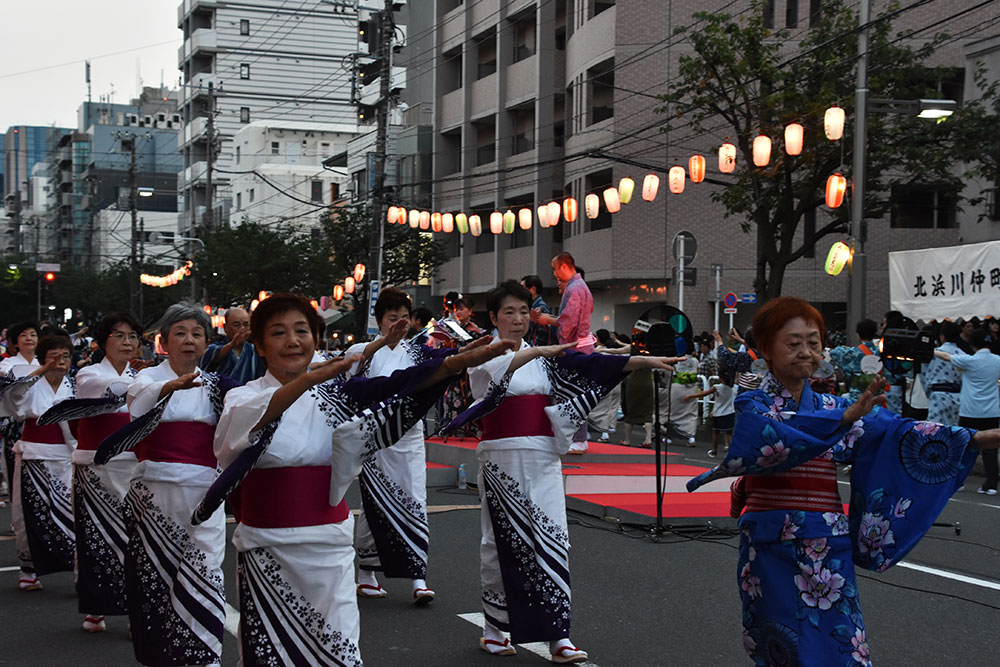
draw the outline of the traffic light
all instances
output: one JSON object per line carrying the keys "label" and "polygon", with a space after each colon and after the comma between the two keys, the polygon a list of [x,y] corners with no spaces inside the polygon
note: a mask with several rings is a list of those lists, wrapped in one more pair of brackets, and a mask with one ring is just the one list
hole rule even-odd
{"label": "traffic light", "polygon": [[359,42],[366,45],[368,54],[378,54],[380,50],[381,40],[380,29],[381,31],[380,18],[381,14],[375,14],[369,19],[358,21],[358,36]]}
{"label": "traffic light", "polygon": [[375,83],[380,75],[382,70],[382,60],[376,60],[372,62],[358,65],[357,69],[359,82],[362,87]]}
{"label": "traffic light", "polygon": [[46,283],[50,283],[54,282],[56,278],[56,274],[52,272],[48,272],[44,275],[44,279]]}
{"label": "traffic light", "polygon": [[375,120],[377,107],[373,105],[359,104],[358,107],[358,122],[367,123]]}

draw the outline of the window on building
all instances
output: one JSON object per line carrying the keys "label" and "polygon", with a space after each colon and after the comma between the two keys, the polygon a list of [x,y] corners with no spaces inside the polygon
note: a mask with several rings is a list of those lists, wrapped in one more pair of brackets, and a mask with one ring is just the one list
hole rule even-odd
{"label": "window on building", "polygon": [[270,144],[271,151],[271,155],[280,155],[280,142],[272,141]]}
{"label": "window on building", "polygon": [[322,203],[323,199],[323,182],[319,180],[312,180],[311,183],[311,200],[318,203]]}
{"label": "window on building", "polygon": [[339,187],[339,183],[330,183],[329,190],[329,203],[332,204],[336,203],[340,197]]}
{"label": "window on building", "polygon": [[238,145],[236,148],[235,146],[235,163],[238,164],[240,163],[241,155],[241,149]]}
{"label": "window on building", "polygon": [[810,27],[814,26],[821,18],[822,12],[821,0],[810,0],[810,8],[809,23]]}
{"label": "window on building", "polygon": [[242,193],[237,193],[236,196],[236,209],[241,211],[242,207]]}
{"label": "window on building", "polygon": [[928,184],[913,184],[915,185],[893,186],[891,194],[891,217],[890,224],[892,228],[942,229],[956,227],[957,196],[954,190],[943,186]]}
{"label": "window on building", "polygon": [[795,28],[798,24],[798,0],[787,0],[785,22],[785,26],[789,28]]}
{"label": "window on building", "polygon": [[439,69],[438,71],[442,87],[442,94],[446,94],[462,87],[462,78],[463,58],[461,46],[460,46],[442,54]]}
{"label": "window on building", "polygon": [[240,66],[240,79],[246,80],[250,79],[250,64],[242,63]]}
{"label": "window on building", "polygon": [[615,0],[594,0],[593,5],[593,10],[592,17],[596,16],[610,9],[616,5]]}
{"label": "window on building", "polygon": [[250,107],[240,107],[240,122],[245,124],[250,122]]}
{"label": "window on building", "polygon": [[775,27],[775,0],[764,0],[762,8],[763,15],[762,18],[764,27],[771,29]]}
{"label": "window on building", "polygon": [[556,6],[556,12],[554,24],[554,39],[553,43],[556,50],[564,51],[566,47],[566,41],[568,37],[568,33],[567,6],[565,2],[558,2]]}
{"label": "window on building", "polygon": [[439,150],[435,157],[434,162],[438,171],[438,176],[444,176],[456,173],[460,171],[462,167],[461,152],[461,133],[460,129],[455,129],[450,131],[441,133],[440,138]]}
{"label": "window on building", "polygon": [[250,23],[248,19],[240,19],[240,35],[250,35]]}
{"label": "window on building", "polygon": [[367,198],[368,188],[367,190],[368,178],[367,170],[363,169],[352,174],[352,201],[359,201]]}
{"label": "window on building", "polygon": [[566,125],[565,136],[568,138],[573,135],[576,129],[576,120],[573,115],[574,101],[574,86],[572,81],[565,91],[564,106],[564,118]]}
{"label": "window on building", "polygon": [[565,119],[566,110],[565,109],[565,95],[556,93],[553,97],[553,143],[555,148],[563,148],[565,143],[566,126]]}
{"label": "window on building", "polygon": [[320,147],[320,157],[325,158],[329,157],[331,153],[331,144],[328,142],[321,142]]}
{"label": "window on building", "polygon": [[587,78],[589,82],[590,99],[588,125],[592,125],[614,117],[614,94],[615,84],[614,59],[610,58],[587,70]]}
{"label": "window on building", "polygon": [[612,214],[608,212],[603,203],[603,191],[612,185],[613,177],[613,173],[611,169],[606,169],[587,175],[585,182],[586,193],[596,193],[601,199],[600,213],[596,219],[589,220],[590,226],[590,231],[608,228],[612,227]]}
{"label": "window on building", "polygon": [[530,151],[535,148],[535,117],[534,100],[509,111],[512,131],[513,132],[511,154],[514,155]]}
{"label": "window on building", "polygon": [[474,38],[475,46],[475,51],[477,59],[477,79],[482,79],[495,73],[497,69],[496,31],[494,27]]}
{"label": "window on building", "polygon": [[476,166],[480,166],[494,162],[496,159],[496,130],[495,115],[490,116],[473,122],[473,128],[475,135],[476,144],[475,148],[476,152]]}
{"label": "window on building", "polygon": [[441,15],[443,15],[463,5],[463,0],[439,0],[439,11]]}
{"label": "window on building", "polygon": [[314,227],[310,229],[310,237],[313,242],[320,242],[322,239],[322,229],[318,227]]}
{"label": "window on building", "polygon": [[250,188],[248,192],[248,202],[252,204],[255,200],[255,190],[254,188]]}
{"label": "window on building", "polygon": [[520,15],[513,20],[513,45],[514,49],[513,58],[513,62],[518,62],[535,55],[536,49],[536,21],[534,8],[530,11]]}

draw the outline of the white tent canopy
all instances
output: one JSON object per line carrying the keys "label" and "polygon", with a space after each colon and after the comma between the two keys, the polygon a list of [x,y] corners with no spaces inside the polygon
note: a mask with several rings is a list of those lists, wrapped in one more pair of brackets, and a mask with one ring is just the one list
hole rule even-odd
{"label": "white tent canopy", "polygon": [[890,295],[891,307],[914,320],[936,320],[994,316],[1000,316],[1000,240],[983,243],[889,253]]}

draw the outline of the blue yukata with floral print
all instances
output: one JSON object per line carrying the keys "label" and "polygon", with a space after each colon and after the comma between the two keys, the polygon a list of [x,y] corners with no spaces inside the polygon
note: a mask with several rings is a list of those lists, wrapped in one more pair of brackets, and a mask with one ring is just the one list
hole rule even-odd
{"label": "blue yukata with floral print", "polygon": [[858,595],[855,566],[879,572],[902,560],[929,528],[971,469],[979,450],[969,445],[972,430],[905,419],[878,407],[854,424],[840,424],[849,399],[812,392],[806,382],[799,402],[769,373],[759,388],[736,398],[737,418],[730,452],[719,466],[687,482],[689,492],[712,480],[730,476],[759,475],[787,471],[818,457],[854,465],[849,513],[784,510],[745,512],[740,520],[741,539],[737,575],[743,607],[744,646],[756,665],[855,667],[872,665]]}

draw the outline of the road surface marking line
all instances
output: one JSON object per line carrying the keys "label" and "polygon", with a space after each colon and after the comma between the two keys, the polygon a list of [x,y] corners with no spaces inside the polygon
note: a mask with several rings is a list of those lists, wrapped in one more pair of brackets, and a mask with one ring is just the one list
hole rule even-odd
{"label": "road surface marking line", "polygon": [[898,563],[899,567],[907,568],[921,572],[951,579],[961,582],[995,590],[1000,590],[1000,582],[996,582],[988,580],[973,577],[931,567],[911,563],[903,561]]}
{"label": "road surface marking line", "polygon": [[[548,661],[551,654],[547,642],[531,642],[533,643],[517,644],[515,648],[526,650],[543,658]],[[482,629],[484,621],[484,616],[482,612],[458,614],[458,617],[475,625],[477,628]],[[586,661],[581,663],[575,663],[584,667],[598,667],[594,662]]]}
{"label": "road surface marking line", "polygon": [[226,601],[225,606],[226,617],[225,622],[225,630],[238,639],[238,630],[240,618],[240,612],[227,602]]}
{"label": "road surface marking line", "polygon": [[0,567],[0,572],[5,572],[16,571],[21,569],[20,566],[11,566],[9,567]]}

